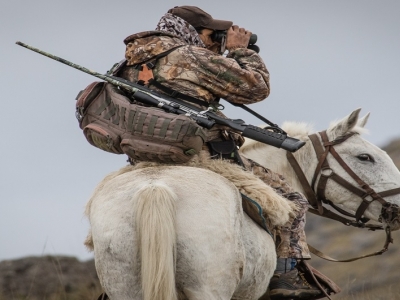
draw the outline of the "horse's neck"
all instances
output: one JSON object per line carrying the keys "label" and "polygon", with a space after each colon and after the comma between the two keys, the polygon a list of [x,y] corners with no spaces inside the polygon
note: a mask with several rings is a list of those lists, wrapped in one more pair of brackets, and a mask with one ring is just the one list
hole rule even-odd
{"label": "horse's neck", "polygon": [[[258,147],[250,147],[243,152],[244,156],[250,158],[269,169],[284,176],[291,186],[297,191],[304,191],[295,172],[289,162],[286,156],[286,151],[264,144],[259,144]],[[294,153],[296,159],[304,173],[309,183],[311,182],[317,163],[316,155],[312,147],[311,143],[308,138],[303,140],[307,143],[301,149]]]}

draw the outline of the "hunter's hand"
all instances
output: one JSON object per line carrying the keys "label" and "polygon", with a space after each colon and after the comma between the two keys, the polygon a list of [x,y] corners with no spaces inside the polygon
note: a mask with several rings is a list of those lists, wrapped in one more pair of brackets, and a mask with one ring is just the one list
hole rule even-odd
{"label": "hunter's hand", "polygon": [[248,31],[247,30],[243,28],[239,28],[239,26],[235,25],[234,24],[227,32],[227,36],[226,49],[230,51],[235,49],[238,48],[247,48],[252,32]]}

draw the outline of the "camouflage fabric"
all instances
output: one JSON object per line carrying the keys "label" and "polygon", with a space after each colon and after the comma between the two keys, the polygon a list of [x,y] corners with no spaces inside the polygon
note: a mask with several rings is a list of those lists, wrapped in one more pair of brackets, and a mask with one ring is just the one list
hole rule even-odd
{"label": "camouflage fabric", "polygon": [[278,258],[286,258],[309,259],[311,258],[307,243],[304,229],[306,221],[306,214],[308,207],[308,202],[306,198],[301,194],[297,192],[294,192],[281,195],[291,201],[295,202],[300,209],[291,224],[288,224],[277,229],[276,238],[276,246],[277,254]]}
{"label": "camouflage fabric", "polygon": [[197,32],[195,28],[186,21],[179,17],[169,13],[167,13],[162,17],[157,25],[155,30],[159,31],[168,32],[174,35],[181,37],[187,44],[205,48],[204,44]]}
{"label": "camouflage fabric", "polygon": [[157,61],[156,65],[153,70],[154,78],[163,85],[187,95],[209,102],[213,101],[219,97],[234,103],[245,104],[254,103],[265,99],[269,94],[269,73],[259,55],[251,49],[238,48],[232,51],[225,57],[204,48],[189,45],[179,38],[169,33],[152,31],[132,35],[125,40],[126,46],[125,56],[127,60],[127,66],[121,75],[130,81],[137,82],[138,70],[130,67],[148,61],[153,57],[174,47],[184,45]]}
{"label": "camouflage fabric", "polygon": [[295,203],[299,209],[294,219],[289,222],[284,226],[275,229],[276,243],[276,249],[278,258],[288,258],[307,259],[311,258],[307,243],[304,229],[306,220],[306,214],[308,207],[308,201],[303,195],[293,190],[282,175],[276,173],[260,165],[253,161],[242,156],[243,161],[247,170],[251,170],[254,174],[270,186],[275,189],[275,191],[285,198]]}
{"label": "camouflage fabric", "polygon": [[[229,53],[227,58],[206,49],[203,44],[199,42],[199,36],[193,27],[184,20],[170,14],[165,14],[157,26],[158,31],[147,31],[128,36],[124,41],[126,48],[125,57],[128,64],[117,75],[133,82],[137,82],[139,71],[137,66],[149,61],[157,55],[179,46],[182,46],[161,59],[158,60],[155,67],[152,71],[156,80],[165,86],[182,93],[211,103],[220,97],[235,103],[252,103],[263,100],[269,95],[269,74],[261,58],[254,51],[247,49],[237,49]],[[216,125],[208,133],[208,140],[220,139],[228,135],[232,136],[239,146],[243,144],[244,140],[238,133],[233,132],[227,127]],[[149,88],[163,94],[163,92],[150,84]],[[225,117],[219,110],[216,114]]]}

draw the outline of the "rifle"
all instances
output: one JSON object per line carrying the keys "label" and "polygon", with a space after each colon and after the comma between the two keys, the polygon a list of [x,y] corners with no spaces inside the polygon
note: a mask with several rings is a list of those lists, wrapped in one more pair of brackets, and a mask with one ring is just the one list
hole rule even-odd
{"label": "rifle", "polygon": [[21,42],[17,41],[16,44],[55,60],[117,86],[138,101],[148,105],[157,107],[174,114],[184,114],[190,117],[194,120],[201,126],[209,129],[216,124],[227,126],[236,131],[241,132],[243,136],[266,144],[292,152],[296,151],[306,144],[304,142],[288,136],[282,129],[275,125],[264,129],[253,125],[249,125],[239,118],[235,120],[221,117],[214,113],[211,108],[203,111],[192,105],[178,99],[173,98],[169,96],[160,94],[140,85],[115,76],[100,73],[93,71],[64,59],[38,49]]}

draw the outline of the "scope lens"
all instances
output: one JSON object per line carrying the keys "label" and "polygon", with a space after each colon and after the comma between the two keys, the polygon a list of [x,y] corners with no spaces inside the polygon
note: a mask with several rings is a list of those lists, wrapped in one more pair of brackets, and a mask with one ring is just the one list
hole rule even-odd
{"label": "scope lens", "polygon": [[256,44],[257,40],[257,36],[256,34],[252,34],[249,41],[249,45],[251,45]]}

